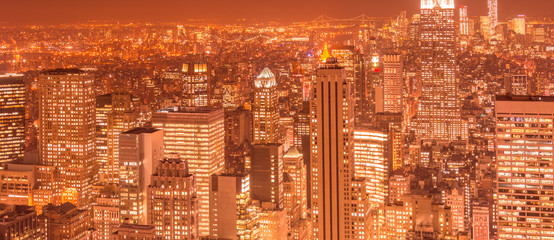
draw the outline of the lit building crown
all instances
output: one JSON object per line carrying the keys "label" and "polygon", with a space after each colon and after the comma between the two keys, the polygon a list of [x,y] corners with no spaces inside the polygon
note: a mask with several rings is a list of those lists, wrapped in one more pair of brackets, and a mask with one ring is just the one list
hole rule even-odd
{"label": "lit building crown", "polygon": [[421,0],[421,9],[431,9],[437,6],[443,9],[447,9],[447,8],[451,9],[455,8],[454,4],[454,0]]}
{"label": "lit building crown", "polygon": [[260,73],[255,81],[255,86],[258,88],[268,88],[273,87],[277,85],[276,82],[275,77],[271,70],[270,69],[266,67],[266,69],[265,67],[261,73]]}

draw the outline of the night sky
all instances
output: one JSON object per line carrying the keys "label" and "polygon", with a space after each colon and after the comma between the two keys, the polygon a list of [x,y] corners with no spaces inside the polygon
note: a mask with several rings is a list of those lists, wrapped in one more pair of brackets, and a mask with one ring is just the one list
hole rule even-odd
{"label": "night sky", "polygon": [[[91,20],[112,20],[131,21],[135,20],[148,21],[181,21],[192,18],[203,18],[210,21],[227,22],[240,18],[255,19],[259,21],[265,21],[276,20],[282,22],[287,22],[311,20],[322,14],[339,18],[349,18],[363,14],[382,17],[395,16],[404,9],[410,13],[415,13],[419,7],[419,0],[277,0],[161,0],[0,0],[0,24],[5,25],[75,23]],[[554,16],[554,0],[499,0],[499,19],[520,14],[525,14],[529,16]],[[486,0],[456,0],[456,6],[467,5],[470,16],[479,15],[486,15]]]}

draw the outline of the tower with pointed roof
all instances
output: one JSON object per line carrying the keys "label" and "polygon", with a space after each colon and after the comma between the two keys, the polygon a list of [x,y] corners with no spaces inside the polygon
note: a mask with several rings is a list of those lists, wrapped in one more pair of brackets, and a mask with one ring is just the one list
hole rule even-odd
{"label": "tower with pointed roof", "polygon": [[254,81],[255,93],[254,102],[252,106],[253,122],[253,144],[262,144],[277,143],[280,141],[279,132],[279,122],[278,100],[277,85],[275,77],[269,68],[265,68]]}

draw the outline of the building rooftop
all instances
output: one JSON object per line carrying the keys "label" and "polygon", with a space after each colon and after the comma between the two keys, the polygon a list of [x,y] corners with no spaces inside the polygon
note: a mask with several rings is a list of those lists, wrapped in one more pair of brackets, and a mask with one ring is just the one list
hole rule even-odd
{"label": "building rooftop", "polygon": [[164,113],[210,113],[223,109],[218,108],[204,107],[187,107],[173,106],[175,107],[170,107],[158,110],[157,112]]}
{"label": "building rooftop", "polygon": [[554,102],[554,97],[550,96],[522,96],[502,95],[497,95],[496,97],[496,101],[539,101],[550,102]]}
{"label": "building rooftop", "polygon": [[20,205],[10,205],[0,204],[0,225],[3,223],[8,223],[13,221],[22,216],[34,213],[36,209],[32,206]]}
{"label": "building rooftop", "polygon": [[303,155],[298,151],[299,150],[295,147],[290,147],[286,154],[285,153],[284,157],[297,158]]}
{"label": "building rooftop", "polygon": [[41,74],[46,75],[68,75],[79,74],[83,74],[86,72],[82,70],[77,68],[58,68],[56,69],[51,69],[42,71]]}
{"label": "building rooftop", "polygon": [[123,134],[136,134],[149,133],[153,133],[159,131],[160,131],[160,129],[144,127],[137,127],[122,133]]}

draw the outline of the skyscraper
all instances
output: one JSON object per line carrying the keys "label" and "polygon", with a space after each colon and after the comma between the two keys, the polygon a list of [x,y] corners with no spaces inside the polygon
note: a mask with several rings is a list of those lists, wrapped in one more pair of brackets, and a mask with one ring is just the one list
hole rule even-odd
{"label": "skyscraper", "polygon": [[356,229],[361,226],[354,226],[350,216],[351,210],[348,196],[354,175],[353,168],[353,129],[354,123],[353,100],[350,89],[350,83],[346,78],[344,69],[337,64],[336,59],[330,58],[317,71],[317,79],[313,91],[313,98],[311,104],[312,114],[311,139],[313,143],[311,147],[312,161],[311,181],[313,233],[314,239],[327,240],[352,239],[356,238]]}
{"label": "skyscraper", "polygon": [[384,112],[389,112],[393,113],[402,112],[403,106],[402,96],[403,92],[403,66],[402,59],[401,55],[397,54],[387,54],[389,55],[384,55],[383,60],[384,79],[383,84],[383,94]]}
{"label": "skyscraper", "polygon": [[211,75],[209,67],[207,63],[187,63],[182,65],[183,79],[184,83],[183,90],[183,98],[185,106],[196,107],[204,107],[208,106],[209,100],[208,91],[208,87]]}
{"label": "skyscraper", "polygon": [[460,36],[466,38],[469,36],[469,24],[468,11],[467,13],[468,7],[466,6],[461,6],[459,9],[459,16],[460,32]]}
{"label": "skyscraper", "polygon": [[91,202],[91,191],[95,154],[95,101],[94,82],[92,76],[79,69],[56,69],[42,72],[39,78],[39,92],[40,96],[39,117],[39,155],[43,164],[57,167],[60,174],[56,180],[54,204],[69,201],[80,207],[89,207]]}
{"label": "skyscraper", "polygon": [[23,75],[0,75],[0,163],[13,161],[23,157],[25,146],[25,86],[23,78]]}
{"label": "skyscraper", "polygon": [[496,34],[496,28],[498,25],[498,0],[488,0],[488,9],[489,25],[490,29],[488,30],[490,31],[489,33],[492,38],[494,38]]}
{"label": "skyscraper", "polygon": [[355,117],[356,123],[367,123],[369,119],[369,105],[370,105],[368,93],[368,84],[366,80],[365,63],[363,55],[355,46],[346,45],[344,46],[334,46],[330,48],[330,55],[337,59],[340,66],[344,67],[346,74],[346,78],[352,83],[355,105]]}
{"label": "skyscraper", "polygon": [[497,198],[497,213],[498,235],[499,239],[543,239],[554,238],[554,216],[551,209],[554,205],[553,158],[554,152],[553,148],[554,144],[553,136],[554,102],[554,97],[502,96],[497,96],[495,105],[496,135],[497,185],[495,194]]}
{"label": "skyscraper", "polygon": [[418,117],[418,127],[417,131],[419,138],[425,141],[431,141],[436,140],[440,142],[446,142],[454,140],[462,134],[461,121],[460,105],[457,94],[457,88],[455,54],[454,0],[421,0],[420,33],[421,55],[422,92],[419,100]]}
{"label": "skyscraper", "polygon": [[147,196],[147,189],[151,182],[150,177],[157,165],[163,158],[163,152],[164,148],[163,141],[163,130],[151,128],[135,128],[120,134],[119,146],[120,158],[119,185],[120,219],[132,224],[147,224],[147,205],[148,201]]}
{"label": "skyscraper", "polygon": [[157,239],[183,239],[194,240],[199,239],[198,230],[198,200],[196,190],[195,177],[189,170],[186,161],[182,161],[178,159],[165,159],[158,163],[155,171],[152,175],[150,183],[148,187],[148,222],[156,228],[155,232]]}
{"label": "skyscraper", "polygon": [[225,141],[224,122],[224,110],[220,109],[201,107],[170,107],[153,113],[152,119],[152,123],[155,128],[164,129],[164,150],[166,158],[172,158],[177,157],[187,160],[190,172],[196,176],[196,181],[197,195],[199,199],[199,232],[201,237],[209,234],[209,181],[211,175],[221,173],[224,167],[224,145]]}
{"label": "skyscraper", "polygon": [[251,187],[252,199],[262,202],[272,202],[278,210],[283,208],[283,176],[284,172],[283,159],[283,144],[260,144],[252,146],[251,163]]}
{"label": "skyscraper", "polygon": [[258,76],[254,83],[255,91],[254,102],[252,106],[253,124],[253,144],[277,143],[280,139],[279,134],[279,120],[278,99],[277,84],[274,75],[269,68],[265,68]]}
{"label": "skyscraper", "polygon": [[210,236],[225,239],[250,239],[254,231],[256,213],[253,208],[250,193],[250,178],[248,174],[218,174],[211,176],[210,197]]}
{"label": "skyscraper", "polygon": [[113,93],[111,94],[101,95],[96,98],[96,159],[98,171],[96,173],[99,181],[109,183],[119,183],[119,137],[120,133],[136,127],[138,115],[134,112],[131,94]]}
{"label": "skyscraper", "polygon": [[366,179],[366,192],[372,197],[369,202],[374,207],[379,207],[384,205],[386,196],[386,186],[385,182],[387,178],[389,169],[386,154],[386,149],[388,142],[388,133],[383,131],[361,128],[356,128],[354,131],[353,141],[354,147],[354,173],[355,177]]}

